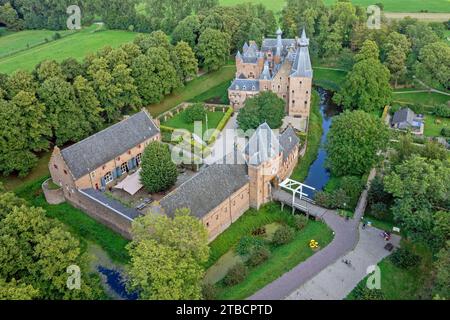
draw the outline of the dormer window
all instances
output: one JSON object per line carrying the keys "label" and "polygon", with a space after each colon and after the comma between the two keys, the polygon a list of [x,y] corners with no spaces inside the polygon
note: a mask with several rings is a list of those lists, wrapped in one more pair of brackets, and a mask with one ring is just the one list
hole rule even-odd
{"label": "dormer window", "polygon": [[243,88],[244,92],[246,90],[246,86],[244,84]]}
{"label": "dormer window", "polygon": [[252,86],[252,90],[255,91],[256,90],[255,86]]}

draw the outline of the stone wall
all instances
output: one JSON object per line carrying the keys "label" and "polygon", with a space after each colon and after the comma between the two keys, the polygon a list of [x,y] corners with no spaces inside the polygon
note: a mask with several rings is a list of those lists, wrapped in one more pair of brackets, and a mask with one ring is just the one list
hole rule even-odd
{"label": "stone wall", "polygon": [[42,189],[47,202],[50,204],[55,205],[65,202],[65,199],[63,190],[61,187],[57,189],[49,189],[48,183],[53,180],[50,179],[52,178],[48,178],[42,185]]}
{"label": "stone wall", "polygon": [[120,215],[112,209],[105,206],[83,194],[79,191],[76,191],[66,198],[72,205],[83,211],[88,215],[100,223],[104,224],[111,229],[117,232],[126,238],[131,240],[131,219]]}

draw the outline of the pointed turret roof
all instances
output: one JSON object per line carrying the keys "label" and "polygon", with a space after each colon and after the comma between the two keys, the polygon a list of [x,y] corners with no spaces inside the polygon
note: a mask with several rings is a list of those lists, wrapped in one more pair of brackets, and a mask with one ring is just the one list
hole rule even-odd
{"label": "pointed turret roof", "polygon": [[277,156],[281,152],[283,151],[278,139],[268,124],[265,122],[258,127],[253,135],[249,140],[245,148],[245,153],[248,158],[248,165],[259,165]]}
{"label": "pointed turret roof", "polygon": [[282,35],[283,32],[282,31],[280,28],[279,26],[276,32],[276,35]]}
{"label": "pointed turret roof", "polygon": [[236,55],[236,59],[238,59],[242,60],[242,57],[240,51],[238,51]]}
{"label": "pointed turret roof", "polygon": [[264,64],[263,73],[262,71],[261,76],[260,78],[264,80],[270,80],[272,78],[270,72],[269,68],[269,64],[267,60],[266,60]]}
{"label": "pointed turret roof", "polygon": [[298,40],[300,46],[308,46],[309,44],[309,40],[306,35],[305,29],[303,28],[300,39],[299,38],[299,42]]}

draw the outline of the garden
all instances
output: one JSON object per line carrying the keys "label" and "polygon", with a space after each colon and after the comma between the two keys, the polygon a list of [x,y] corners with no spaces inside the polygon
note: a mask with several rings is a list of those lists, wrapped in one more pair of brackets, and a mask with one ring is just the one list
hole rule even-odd
{"label": "garden", "polygon": [[204,292],[205,299],[243,299],[251,295],[314,254],[317,251],[331,243],[333,237],[332,232],[325,224],[317,221],[309,220],[305,215],[292,215],[288,209],[281,210],[280,205],[275,203],[269,203],[259,210],[251,209],[240,218],[210,244],[210,258],[206,265],[207,270],[205,279]]}

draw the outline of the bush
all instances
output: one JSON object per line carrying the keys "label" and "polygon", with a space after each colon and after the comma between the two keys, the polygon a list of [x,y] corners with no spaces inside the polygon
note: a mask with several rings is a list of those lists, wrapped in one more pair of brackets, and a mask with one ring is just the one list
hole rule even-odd
{"label": "bush", "polygon": [[411,252],[409,249],[405,248],[398,248],[390,257],[391,262],[396,266],[403,269],[410,268],[416,266],[420,263],[421,259],[421,257]]}
{"label": "bush", "polygon": [[255,266],[259,265],[265,261],[270,257],[271,253],[269,249],[265,246],[259,246],[261,247],[256,247],[252,250],[248,260],[247,262],[249,266],[255,267]]}
{"label": "bush", "polygon": [[450,128],[442,128],[441,133],[442,136],[446,137],[450,137]]}
{"label": "bush", "polygon": [[363,189],[364,185],[362,182],[360,177],[354,176],[343,176],[340,182],[340,187],[346,194],[349,198],[347,203],[347,208],[352,208],[356,206],[359,199],[359,197]]}
{"label": "bush", "polygon": [[295,232],[294,232],[293,228],[292,228],[288,226],[281,226],[274,234],[272,241],[275,245],[281,245],[286,244],[292,241],[294,237]]}
{"label": "bush", "polygon": [[253,230],[252,233],[253,236],[258,236],[265,235],[266,233],[266,229],[263,225],[263,227],[260,227]]}
{"label": "bush", "polygon": [[388,218],[389,214],[389,210],[386,204],[381,202],[376,203],[371,205],[371,210],[370,212],[372,216],[381,220],[385,220]]}
{"label": "bush", "polygon": [[450,107],[445,104],[441,104],[443,105],[438,105],[434,107],[433,111],[434,115],[445,118],[450,118]]}
{"label": "bush", "polygon": [[224,283],[228,286],[232,286],[237,284],[243,281],[246,277],[248,273],[248,269],[243,263],[239,262],[233,266],[228,272],[228,273],[224,279]]}
{"label": "bush", "polygon": [[319,191],[314,194],[314,200],[318,206],[324,207],[325,208],[329,208],[330,206],[330,199],[329,194],[323,191]]}
{"label": "bush", "polygon": [[363,281],[357,285],[353,291],[353,293],[355,300],[385,300],[385,297],[382,291],[378,289],[372,289],[372,290],[366,287],[366,283],[367,282]]}
{"label": "bush", "polygon": [[308,217],[304,215],[300,214],[301,215],[295,215],[294,218],[294,225],[297,230],[301,230],[307,225],[308,221]]}
{"label": "bush", "polygon": [[254,248],[263,246],[264,244],[263,240],[255,237],[243,236],[240,240],[236,248],[236,252],[240,255],[243,256],[249,254]]}
{"label": "bush", "polygon": [[183,111],[183,117],[185,122],[188,123],[193,123],[196,121],[203,121],[205,117],[206,113],[206,111],[204,105],[200,103],[197,103],[187,108]]}
{"label": "bush", "polygon": [[424,105],[419,103],[415,103],[415,104],[409,106],[409,108],[417,114],[424,114],[425,112],[425,107]]}
{"label": "bush", "polygon": [[202,294],[203,300],[215,300],[217,296],[217,291],[216,287],[213,284],[207,283],[202,285]]}
{"label": "bush", "polygon": [[52,36],[53,40],[56,40],[61,39],[61,34],[57,32]]}

